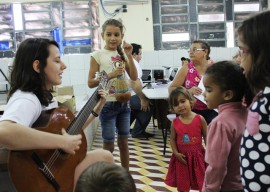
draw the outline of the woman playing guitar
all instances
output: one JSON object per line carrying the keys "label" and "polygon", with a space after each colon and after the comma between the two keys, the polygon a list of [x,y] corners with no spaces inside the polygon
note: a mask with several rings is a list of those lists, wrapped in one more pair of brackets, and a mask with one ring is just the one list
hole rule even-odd
{"label": "woman playing guitar", "polygon": [[[8,171],[13,184],[17,191],[73,191],[74,184],[84,169],[95,162],[100,161],[114,162],[113,157],[110,152],[101,149],[87,152],[86,144],[86,140],[82,130],[77,131],[76,129],[83,129],[97,116],[106,101],[107,93],[101,89],[97,91],[97,95],[101,95],[101,99],[96,100],[96,106],[90,106],[86,111],[91,109],[91,112],[79,116],[86,116],[82,124],[75,122],[74,116],[71,112],[64,108],[58,108],[57,103],[51,94],[53,86],[61,84],[63,71],[66,69],[66,65],[61,61],[59,49],[57,42],[47,39],[37,39],[31,38],[23,41],[20,45],[16,53],[10,80],[10,91],[8,95],[8,102],[3,115],[0,119],[0,145],[7,149],[12,150],[9,154]],[[42,124],[40,120],[43,112],[50,114],[47,122]],[[4,188],[2,183],[1,187],[0,191]],[[42,129],[36,130],[41,127]]]}

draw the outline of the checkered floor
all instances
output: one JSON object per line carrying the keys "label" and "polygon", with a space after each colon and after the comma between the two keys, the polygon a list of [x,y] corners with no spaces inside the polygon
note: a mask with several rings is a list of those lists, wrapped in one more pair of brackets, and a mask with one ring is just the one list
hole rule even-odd
{"label": "checkered floor", "polygon": [[[130,171],[135,181],[138,192],[157,192],[175,192],[178,191],[174,188],[167,186],[163,182],[167,172],[167,170],[171,155],[171,150],[169,142],[167,142],[166,154],[167,155],[163,156],[163,145],[162,132],[157,127],[153,127],[153,123],[150,123],[147,129],[147,132],[155,134],[154,138],[148,140],[144,139],[136,139],[131,137],[129,138],[130,164]],[[102,147],[101,130],[99,126],[92,147],[93,149]],[[119,158],[119,151],[117,147],[116,147],[114,153],[115,161],[120,165]],[[117,146],[116,142],[115,146]]]}

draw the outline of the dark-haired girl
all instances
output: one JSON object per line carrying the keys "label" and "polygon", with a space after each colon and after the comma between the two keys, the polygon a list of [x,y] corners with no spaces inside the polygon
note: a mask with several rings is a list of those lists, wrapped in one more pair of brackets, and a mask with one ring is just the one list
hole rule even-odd
{"label": "dark-haired girl", "polygon": [[243,75],[241,67],[229,61],[222,61],[214,64],[207,69],[203,79],[203,83],[205,87],[205,91],[203,93],[208,109],[218,109],[218,116],[212,120],[212,121],[208,126],[208,130],[206,151],[205,160],[208,165],[205,174],[204,186],[202,191],[205,192],[221,191],[240,192],[244,190],[241,182],[240,171],[239,152],[240,144],[245,125],[247,113],[246,109],[242,104],[243,97],[246,92],[247,83],[244,75]]}
{"label": "dark-haired girl", "polygon": [[247,122],[241,145],[241,171],[242,181],[245,191],[253,191],[255,192],[270,191],[270,111],[270,50],[269,48],[270,40],[269,36],[270,32],[270,26],[268,22],[270,19],[270,10],[258,14],[244,21],[238,29],[238,44],[241,55],[241,65],[244,69],[244,73],[255,97],[252,104],[249,107]]}
{"label": "dark-haired girl", "polygon": [[[0,144],[6,148],[13,150],[51,149],[61,149],[70,154],[76,154],[76,151],[79,150],[82,142],[82,135],[69,135],[63,128],[62,135],[49,133],[41,131],[31,128],[43,111],[58,107],[57,101],[53,97],[51,93],[53,86],[62,84],[62,76],[66,66],[62,61],[57,42],[48,39],[40,38],[30,38],[25,40],[20,44],[15,56],[10,81],[10,91],[8,95],[8,102],[3,115],[0,120]],[[64,175],[69,181],[74,179],[75,184],[81,173],[85,168],[98,161],[103,161],[114,162],[112,155],[103,149],[97,149],[99,150],[89,151],[83,159],[76,164],[76,170],[70,174]],[[106,100],[106,92],[102,90],[100,92],[102,98],[95,107],[94,112],[99,113]],[[35,182],[35,178],[32,178],[36,184],[35,189],[40,191],[44,190],[40,187],[39,182]],[[87,120],[87,122],[84,126],[92,121],[95,117],[91,114]],[[71,187],[70,191],[74,190]]]}
{"label": "dark-haired girl", "polygon": [[[106,103],[100,114],[100,119],[102,130],[103,144],[103,148],[112,152],[114,151],[114,147],[115,133],[117,132],[118,136],[117,139],[117,143],[119,148],[121,165],[128,170],[129,168],[129,160],[128,139],[130,131],[130,111],[129,102],[120,102],[116,100],[115,87],[113,86],[116,81],[117,77],[121,76],[125,76],[126,71],[132,81],[137,80],[137,71],[133,61],[132,52],[132,46],[124,41],[122,50],[122,43],[124,35],[124,28],[123,24],[119,21],[114,19],[108,19],[102,26],[102,37],[105,42],[105,47],[101,50],[95,52],[91,55],[89,75],[88,78],[88,86],[91,88],[97,86],[99,82],[95,79],[96,72],[102,71],[106,71],[112,86],[109,92],[111,93],[108,98]],[[117,68],[116,69],[114,65],[116,59],[119,62],[124,63],[125,67]]]}

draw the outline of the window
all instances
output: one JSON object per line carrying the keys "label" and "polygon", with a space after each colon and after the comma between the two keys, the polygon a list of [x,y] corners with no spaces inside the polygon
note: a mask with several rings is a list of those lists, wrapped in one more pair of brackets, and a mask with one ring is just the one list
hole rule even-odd
{"label": "window", "polygon": [[95,39],[99,38],[98,33],[99,22],[98,15],[98,0],[92,0],[90,1],[72,1],[29,3],[0,4],[0,52],[4,53],[0,55],[0,56],[7,57],[13,57],[20,42],[27,38],[34,37],[41,37],[55,39],[59,44],[61,52],[69,54],[76,53],[89,53],[96,49],[98,49],[99,45]]}
{"label": "window", "polygon": [[250,16],[250,14],[256,13],[267,8],[267,0],[194,0],[190,1],[184,0],[157,0],[152,2],[154,37],[154,44],[155,50],[172,49],[188,49],[192,41],[196,39],[202,39],[207,41],[213,47],[232,47],[236,46],[234,36],[235,30],[241,23],[245,19]]}

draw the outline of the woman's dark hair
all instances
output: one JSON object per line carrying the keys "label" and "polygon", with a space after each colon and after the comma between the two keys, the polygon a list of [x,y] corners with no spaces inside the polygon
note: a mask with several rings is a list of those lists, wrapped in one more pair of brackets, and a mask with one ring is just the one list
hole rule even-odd
{"label": "woman's dark hair", "polygon": [[[111,25],[116,27],[120,27],[119,28],[121,32],[121,34],[124,34],[124,28],[125,30],[124,26],[121,21],[114,19],[110,19],[106,20],[102,26],[102,33],[104,33],[104,30],[105,32],[107,26]],[[120,56],[122,59],[122,60],[126,62],[126,61],[123,51],[120,44],[119,46],[118,44],[117,49],[117,51]]]}
{"label": "woman's dark hair", "polygon": [[265,22],[270,20],[270,11],[269,10],[260,13],[249,18],[243,21],[241,26],[238,29],[238,34],[241,40],[244,44],[248,46],[248,54],[250,54],[252,59],[250,69],[246,75],[248,82],[254,90],[255,93],[262,89],[266,86],[270,86],[270,47],[269,49],[270,41],[270,36],[269,38],[270,30],[270,25]]}
{"label": "woman's dark hair", "polygon": [[192,42],[193,44],[196,43],[200,44],[202,49],[208,50],[206,58],[206,60],[210,60],[210,56],[209,56],[211,51],[210,44],[209,46],[208,42],[201,40],[195,40]]}
{"label": "woman's dark hair", "polygon": [[179,103],[178,98],[180,94],[184,95],[184,97],[190,101],[191,107],[195,103],[195,99],[194,98],[185,87],[181,86],[179,87],[178,87],[171,92],[169,98],[169,104],[171,109],[173,110],[173,107],[178,105]]}
{"label": "woman's dark hair", "polygon": [[[56,41],[51,40],[42,38],[30,38],[25,40],[20,44],[15,56],[10,77],[10,85],[11,87],[9,92],[8,99],[19,89],[19,90],[27,92],[33,92],[38,98],[42,105],[48,106],[51,101],[53,97],[52,98],[51,90],[47,90],[45,87],[45,74],[44,69],[47,64],[47,59],[50,53],[49,50],[49,46],[52,45],[59,47]],[[33,68],[33,62],[37,59],[40,63],[39,68],[41,73],[37,73]]]}
{"label": "woman's dark hair", "polygon": [[76,185],[75,192],[136,192],[136,188],[135,183],[132,177],[128,171],[124,168],[116,164],[107,162],[97,162],[86,169],[81,175]]}
{"label": "woman's dark hair", "polygon": [[230,90],[233,92],[234,96],[232,100],[234,102],[238,102],[242,101],[243,97],[246,92],[247,88],[247,84],[245,76],[244,76],[242,68],[238,65],[235,64],[231,61],[221,61],[216,63],[215,63],[209,67],[207,69],[204,75],[210,76],[213,82],[220,87],[221,90],[224,91]]}

